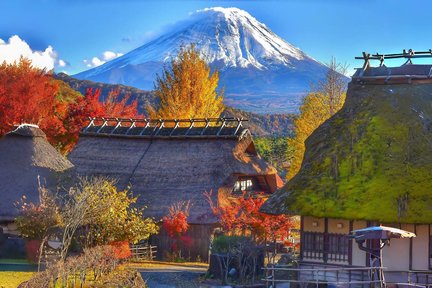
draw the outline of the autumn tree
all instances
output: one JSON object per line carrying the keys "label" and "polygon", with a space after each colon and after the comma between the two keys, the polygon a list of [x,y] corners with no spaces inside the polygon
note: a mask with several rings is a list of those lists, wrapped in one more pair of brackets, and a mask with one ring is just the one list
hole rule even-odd
{"label": "autumn tree", "polygon": [[203,193],[211,208],[213,213],[218,219],[218,221],[224,231],[233,234],[250,233],[257,243],[273,243],[276,241],[283,241],[289,237],[291,228],[297,228],[298,224],[295,218],[284,215],[271,215],[260,212],[260,208],[267,199],[260,194],[252,196],[245,193],[235,199],[228,199],[223,204],[213,201],[211,196],[212,192]]}
{"label": "autumn tree", "polygon": [[40,125],[51,120],[56,117],[55,114],[56,109],[59,104],[56,100],[55,96],[59,89],[58,84],[53,81],[50,74],[43,70],[33,67],[30,60],[21,57],[19,62],[8,64],[4,62],[0,66],[0,136],[11,130],[15,125],[23,123],[30,123]]}
{"label": "autumn tree", "polygon": [[58,142],[62,145],[63,151],[70,151],[77,143],[81,129],[88,123],[88,117],[108,117],[131,118],[138,118],[143,116],[138,113],[138,104],[137,100],[132,100],[130,94],[122,94],[119,89],[111,90],[105,98],[101,97],[102,91],[100,88],[95,89],[91,88],[88,88],[84,97],[80,97],[70,104],[67,111],[62,120],[67,133],[62,134],[58,136]]}
{"label": "autumn tree", "polygon": [[287,174],[287,179],[294,177],[300,169],[302,163],[305,150],[305,141],[312,133],[316,129],[323,123],[341,109],[345,101],[346,93],[346,77],[345,75],[347,66],[336,62],[336,58],[332,58],[328,66],[328,70],[324,79],[311,87],[313,91],[306,95],[300,107],[300,115],[294,120],[295,130],[295,136],[288,139],[288,144],[292,152],[289,159],[290,165]]}
{"label": "autumn tree", "polygon": [[0,66],[0,136],[12,130],[17,125],[24,123],[37,124],[45,133],[49,142],[61,152],[66,153],[70,151],[78,141],[79,132],[85,124],[90,116],[127,117],[138,117],[137,100],[132,100],[129,94],[124,95],[118,90],[110,91],[105,99],[101,99],[101,89],[88,90],[85,97],[80,93],[71,88],[66,82],[53,78],[50,72],[32,66],[31,61],[22,57],[18,62],[11,64],[4,62]]}
{"label": "autumn tree", "polygon": [[178,119],[219,117],[224,110],[223,99],[223,92],[219,93],[216,90],[219,79],[218,71],[212,73],[210,68],[204,60],[200,56],[194,45],[188,48],[182,48],[176,58],[172,60],[170,67],[165,67],[161,75],[157,75],[155,86],[155,94],[160,100],[159,107],[147,106],[148,113],[151,118]]}
{"label": "autumn tree", "polygon": [[180,243],[188,247],[191,241],[185,234],[189,228],[189,223],[188,225],[187,219],[189,215],[190,207],[190,201],[185,202],[181,201],[173,204],[169,208],[169,213],[162,218],[162,225],[171,240],[171,258],[181,258],[181,250]]}

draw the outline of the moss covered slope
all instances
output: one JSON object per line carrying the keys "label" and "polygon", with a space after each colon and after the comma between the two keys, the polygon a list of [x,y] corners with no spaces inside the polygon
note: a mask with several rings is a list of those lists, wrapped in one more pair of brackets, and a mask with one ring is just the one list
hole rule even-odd
{"label": "moss covered slope", "polygon": [[291,213],[321,217],[374,220],[385,222],[420,223],[432,223],[432,84],[364,85],[350,83],[348,91],[347,101],[341,110],[317,129],[306,141],[306,153],[300,172],[280,191],[267,201],[264,211],[276,213]]}

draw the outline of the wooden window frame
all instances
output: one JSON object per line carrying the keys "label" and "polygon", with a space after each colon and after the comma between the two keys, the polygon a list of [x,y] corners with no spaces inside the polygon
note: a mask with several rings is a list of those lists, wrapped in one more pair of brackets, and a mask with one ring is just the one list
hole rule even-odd
{"label": "wooden window frame", "polygon": [[310,232],[302,231],[302,258],[317,260],[322,260],[325,262],[331,261],[342,262],[349,262],[350,256],[350,240],[348,236],[344,234],[329,233],[319,232]]}

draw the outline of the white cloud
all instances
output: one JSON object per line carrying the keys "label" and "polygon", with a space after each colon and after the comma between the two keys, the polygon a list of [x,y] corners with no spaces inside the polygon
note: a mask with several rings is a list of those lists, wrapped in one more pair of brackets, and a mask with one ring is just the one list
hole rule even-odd
{"label": "white cloud", "polygon": [[59,59],[58,64],[59,67],[64,67],[69,66],[69,62],[68,64],[65,60],[62,59]]}
{"label": "white cloud", "polygon": [[123,55],[123,53],[118,53],[111,51],[106,51],[102,53],[100,57],[94,57],[90,60],[85,59],[83,62],[86,66],[86,67],[91,68],[99,66],[107,62]]}
{"label": "white cloud", "polygon": [[54,68],[57,62],[58,54],[50,44],[44,51],[33,51],[28,44],[17,35],[13,35],[6,43],[4,40],[0,39],[0,64],[4,61],[8,63],[12,63],[19,60],[21,56],[29,59],[32,61],[32,65],[39,68],[50,70]]}

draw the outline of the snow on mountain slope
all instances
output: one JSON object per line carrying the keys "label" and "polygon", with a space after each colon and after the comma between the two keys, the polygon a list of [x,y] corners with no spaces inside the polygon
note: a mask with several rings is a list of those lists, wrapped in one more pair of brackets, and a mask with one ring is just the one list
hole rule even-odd
{"label": "snow on mountain slope", "polygon": [[152,89],[156,73],[160,73],[164,64],[172,59],[178,52],[181,46],[186,46],[193,43],[207,62],[213,67],[220,70],[220,84],[225,87],[227,103],[236,107],[251,111],[268,112],[292,112],[296,110],[301,100],[301,96],[309,89],[309,83],[321,78],[328,68],[308,56],[299,49],[283,40],[245,11],[235,8],[227,8],[215,7],[198,11],[191,15],[189,19],[178,24],[175,29],[144,45],[122,56],[93,69],[76,74],[76,78],[102,82],[123,84],[145,89]]}

